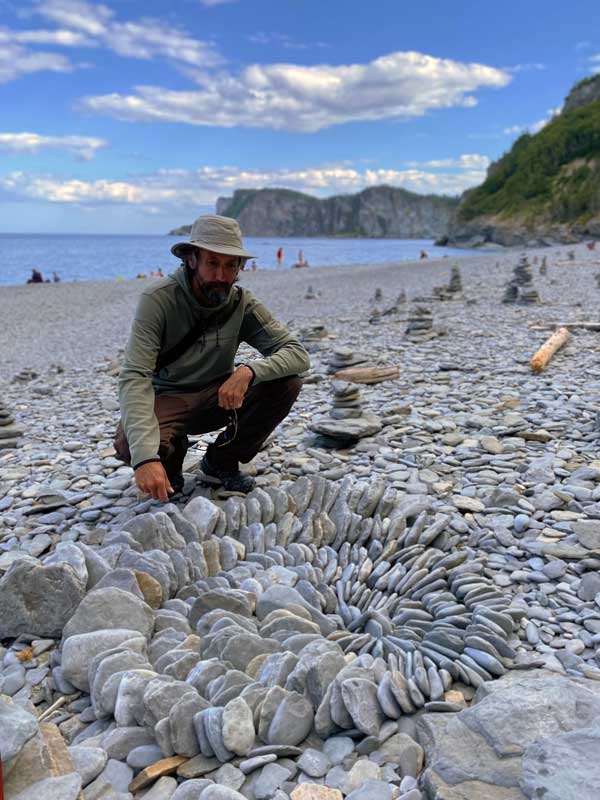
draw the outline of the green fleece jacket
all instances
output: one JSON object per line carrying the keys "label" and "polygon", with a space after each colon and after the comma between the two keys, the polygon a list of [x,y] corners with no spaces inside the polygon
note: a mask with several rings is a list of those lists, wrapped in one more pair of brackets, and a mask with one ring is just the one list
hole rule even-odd
{"label": "green fleece jacket", "polygon": [[[193,295],[185,269],[182,265],[174,273],[143,291],[139,300],[119,379],[119,395],[122,419],[131,454],[131,463],[134,467],[144,461],[157,458],[159,446],[159,426],[154,411],[155,393],[180,393],[197,389],[219,378],[225,378],[233,372],[235,355],[241,342],[246,342],[262,354],[263,358],[251,362],[255,384],[305,372],[310,366],[308,354],[302,346],[245,287],[233,289],[224,303],[214,308],[203,307]],[[235,306],[237,290],[242,292],[241,300],[230,318],[217,329],[212,328],[175,361],[154,374],[157,356],[179,343],[200,319],[222,312],[226,306]]]}

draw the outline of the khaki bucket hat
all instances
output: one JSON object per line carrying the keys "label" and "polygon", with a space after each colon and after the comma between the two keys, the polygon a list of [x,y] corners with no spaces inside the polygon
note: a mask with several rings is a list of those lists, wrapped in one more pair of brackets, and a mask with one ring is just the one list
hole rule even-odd
{"label": "khaki bucket hat", "polygon": [[238,222],[231,218],[215,215],[205,215],[197,218],[192,226],[190,240],[186,242],[179,242],[172,246],[170,251],[177,257],[183,259],[186,252],[192,247],[205,249],[222,254],[242,257],[246,259],[255,257],[243,248],[241,231]]}

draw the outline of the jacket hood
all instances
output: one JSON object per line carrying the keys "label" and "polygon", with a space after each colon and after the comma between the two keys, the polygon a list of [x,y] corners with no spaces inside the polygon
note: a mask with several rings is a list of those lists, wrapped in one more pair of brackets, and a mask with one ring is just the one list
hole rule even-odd
{"label": "jacket hood", "polygon": [[228,306],[233,304],[235,300],[235,293],[232,286],[226,300],[218,306],[205,306],[199,303],[192,290],[185,265],[181,264],[169,277],[177,283],[184,292],[188,301],[196,314],[207,317],[223,310]]}

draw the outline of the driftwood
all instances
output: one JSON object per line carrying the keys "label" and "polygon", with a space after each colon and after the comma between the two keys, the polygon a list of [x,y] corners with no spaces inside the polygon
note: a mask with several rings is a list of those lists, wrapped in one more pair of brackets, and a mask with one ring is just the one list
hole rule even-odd
{"label": "driftwood", "polygon": [[333,379],[355,383],[364,384],[374,384],[398,378],[399,376],[399,366],[392,366],[390,367],[352,367],[340,370],[333,374]]}
{"label": "driftwood", "polygon": [[600,322],[595,322],[578,321],[574,322],[563,323],[563,327],[569,329],[581,329],[593,331],[600,331]]}
{"label": "driftwood", "polygon": [[561,327],[552,334],[535,354],[531,360],[531,369],[535,372],[539,372],[543,371],[556,351],[562,347],[567,342],[571,335],[566,327]]}

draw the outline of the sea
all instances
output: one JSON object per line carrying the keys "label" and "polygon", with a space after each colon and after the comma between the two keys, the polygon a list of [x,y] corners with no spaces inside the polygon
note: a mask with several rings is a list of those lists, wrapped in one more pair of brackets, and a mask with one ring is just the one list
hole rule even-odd
{"label": "sea", "polygon": [[[45,279],[52,279],[55,272],[62,281],[117,280],[133,278],[142,273],[149,275],[160,268],[165,275],[178,266],[178,261],[170,252],[170,247],[180,238],[162,235],[22,234],[0,234],[0,285],[25,284],[33,269],[39,270]],[[430,257],[438,257],[473,254],[474,251],[436,247],[431,240],[422,240],[311,238],[280,238],[244,237],[245,248],[254,255],[257,269],[288,269],[298,262],[300,250],[309,266],[322,266],[364,263],[380,263],[419,259],[422,250]],[[277,252],[280,247],[284,250],[281,267],[277,262]]]}

